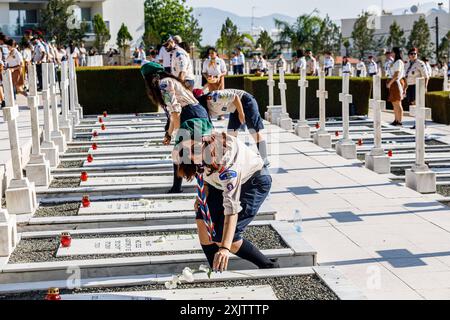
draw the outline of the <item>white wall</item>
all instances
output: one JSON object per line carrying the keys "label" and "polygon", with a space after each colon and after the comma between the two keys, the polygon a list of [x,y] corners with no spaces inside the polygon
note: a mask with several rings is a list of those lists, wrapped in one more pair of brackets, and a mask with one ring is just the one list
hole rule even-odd
{"label": "white wall", "polygon": [[145,30],[144,19],[144,0],[107,0],[102,3],[102,13],[104,21],[109,21],[110,25],[111,40],[109,42],[106,49],[110,47],[116,47],[116,42],[117,34],[122,23],[124,22],[133,38],[131,45],[132,47],[140,45]]}

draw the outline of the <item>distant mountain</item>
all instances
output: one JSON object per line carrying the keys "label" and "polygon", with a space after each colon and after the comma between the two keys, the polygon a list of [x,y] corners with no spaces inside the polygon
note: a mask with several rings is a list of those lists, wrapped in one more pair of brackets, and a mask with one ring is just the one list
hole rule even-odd
{"label": "distant mountain", "polygon": [[[240,32],[250,32],[252,22],[252,18],[239,16],[233,13],[210,7],[198,7],[194,9],[194,15],[199,21],[200,25],[203,29],[202,39],[202,45],[215,45],[217,39],[219,38],[222,25],[228,16],[237,26]],[[295,22],[295,18],[280,14],[273,14],[269,16],[259,17],[254,17],[254,27],[262,27],[262,28],[269,31],[275,28],[274,18],[291,23]]]}

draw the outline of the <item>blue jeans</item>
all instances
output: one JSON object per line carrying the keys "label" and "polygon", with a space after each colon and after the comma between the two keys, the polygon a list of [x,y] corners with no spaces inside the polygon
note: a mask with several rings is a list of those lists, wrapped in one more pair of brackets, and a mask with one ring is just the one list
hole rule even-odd
{"label": "blue jeans", "polygon": [[[263,122],[260,114],[258,104],[254,97],[248,93],[243,96],[241,100],[243,107],[247,128],[258,132],[264,128]],[[240,123],[238,111],[237,110],[230,115],[228,126],[228,130],[237,130],[241,127],[241,123]]]}

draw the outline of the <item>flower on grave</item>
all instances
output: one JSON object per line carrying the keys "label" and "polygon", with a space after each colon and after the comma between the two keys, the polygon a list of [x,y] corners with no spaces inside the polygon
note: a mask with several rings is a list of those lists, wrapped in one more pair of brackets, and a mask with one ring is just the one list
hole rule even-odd
{"label": "flower on grave", "polygon": [[149,148],[150,147],[150,143],[149,142],[145,142],[144,144],[144,148]]}
{"label": "flower on grave", "polygon": [[183,270],[182,275],[182,279],[189,283],[193,283],[195,280],[193,273],[193,269],[192,271],[189,267],[187,267]]}
{"label": "flower on grave", "polygon": [[165,282],[165,285],[166,289],[172,290],[177,288],[178,284],[182,284],[181,283],[179,276],[173,276],[172,280],[170,281]]}
{"label": "flower on grave", "polygon": [[166,239],[166,237],[164,236],[159,237],[156,241],[155,239],[154,243],[165,243]]}
{"label": "flower on grave", "polygon": [[92,136],[94,137],[98,137],[98,133],[95,129],[95,131],[93,131]]}
{"label": "flower on grave", "polygon": [[140,199],[139,202],[142,206],[146,206],[150,205],[150,201],[146,199]]}
{"label": "flower on grave", "polygon": [[126,129],[130,131],[131,130],[133,129],[130,127],[126,127]]}

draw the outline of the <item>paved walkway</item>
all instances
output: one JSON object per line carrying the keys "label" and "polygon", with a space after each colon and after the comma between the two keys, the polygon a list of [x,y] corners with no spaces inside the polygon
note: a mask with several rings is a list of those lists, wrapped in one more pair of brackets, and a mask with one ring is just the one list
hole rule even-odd
{"label": "paved walkway", "polygon": [[324,150],[287,132],[276,134],[280,129],[271,125],[266,135],[276,144],[271,144],[273,153],[279,152],[280,156],[271,156],[272,170],[280,172],[273,175],[274,181],[272,193],[270,198],[271,204],[280,212],[278,219],[292,219],[294,209],[300,209],[304,220],[304,238],[318,251],[318,261],[320,265],[336,265],[370,299],[417,299],[450,298],[450,208],[433,200],[433,196],[421,195],[399,184],[393,183],[385,176],[374,173],[362,167],[359,161],[346,160],[338,156],[333,152]]}

